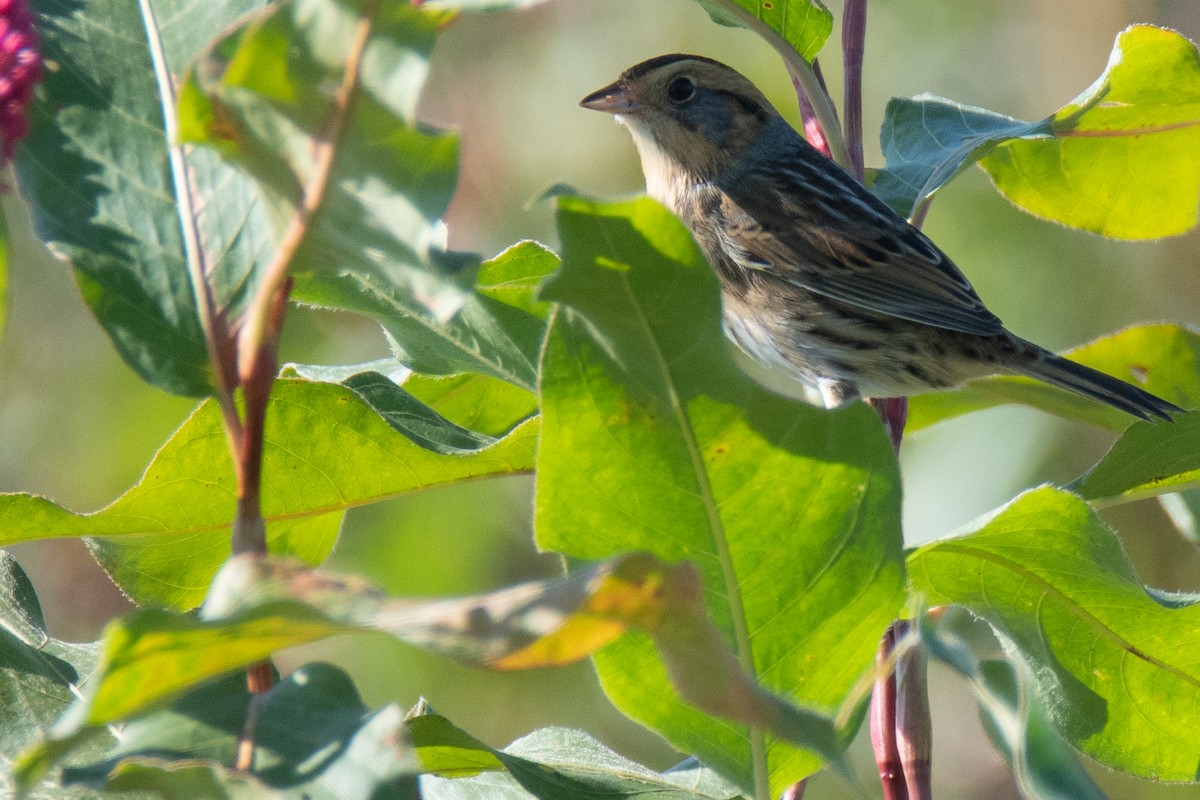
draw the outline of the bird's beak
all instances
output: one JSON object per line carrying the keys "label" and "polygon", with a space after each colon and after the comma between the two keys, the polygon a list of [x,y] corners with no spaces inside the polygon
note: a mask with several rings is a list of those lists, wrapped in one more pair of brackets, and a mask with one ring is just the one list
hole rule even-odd
{"label": "bird's beak", "polygon": [[639,107],[626,87],[619,81],[590,94],[580,101],[580,106],[589,109],[608,113],[616,115],[636,112]]}

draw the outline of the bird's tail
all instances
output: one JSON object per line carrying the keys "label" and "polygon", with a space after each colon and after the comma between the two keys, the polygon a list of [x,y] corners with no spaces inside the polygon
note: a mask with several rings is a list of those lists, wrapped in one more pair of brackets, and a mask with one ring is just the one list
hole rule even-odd
{"label": "bird's tail", "polygon": [[1054,385],[1107,404],[1125,412],[1146,420],[1171,420],[1175,414],[1184,413],[1183,409],[1134,385],[1031,345],[1038,352],[1037,356],[1022,364],[1022,372]]}

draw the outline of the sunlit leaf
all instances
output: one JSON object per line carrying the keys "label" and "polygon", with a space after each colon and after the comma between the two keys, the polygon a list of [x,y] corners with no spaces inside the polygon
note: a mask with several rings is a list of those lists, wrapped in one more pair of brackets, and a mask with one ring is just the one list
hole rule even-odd
{"label": "sunlit leaf", "polygon": [[1113,769],[1156,780],[1193,781],[1196,775],[1196,752],[1200,751],[1200,672],[1193,645],[1200,633],[1200,608],[1195,597],[1147,591],[1126,559],[1119,540],[1079,496],[1046,487],[1026,493],[961,536],[936,542],[916,550],[908,560],[912,585],[932,606],[950,603],[963,606],[992,625],[1010,654],[1029,665],[1033,685],[1054,727],[1075,747]]}
{"label": "sunlit leaf", "polygon": [[[340,3],[333,0],[294,0],[269,7],[216,41],[189,73],[179,106],[185,140],[212,147],[251,175],[267,206],[278,240],[282,240],[305,202],[321,199],[289,270],[296,279],[294,298],[356,311],[381,301],[430,325],[449,319],[464,301],[478,258],[446,252],[442,216],[453,192],[458,170],[458,137],[428,129],[415,120],[415,108],[428,68],[428,54],[449,13],[418,10],[407,4]],[[355,42],[361,27],[369,30],[357,84],[344,110],[335,91],[356,59]]]}
{"label": "sunlit leaf", "polygon": [[1014,203],[1039,216],[1114,238],[1147,239],[1180,234],[1196,226],[1200,194],[1200,56],[1194,43],[1175,31],[1137,24],[1118,35],[1105,73],[1081,95],[1049,118],[1054,137],[1007,141],[980,162],[1000,191]]}
{"label": "sunlit leaf", "polygon": [[[427,487],[487,476],[531,470],[538,422],[529,420],[498,441],[490,437],[475,438],[475,451],[469,448],[470,432],[431,426],[428,414],[420,414],[421,428],[407,431],[403,416],[392,417],[400,432],[353,391],[338,385],[285,380],[276,383],[268,409],[261,502],[271,551],[318,563],[330,552],[344,510]],[[4,544],[49,537],[91,537],[92,550],[117,583],[139,602],[185,609],[199,604],[214,573],[229,555],[229,527],[234,516],[235,492],[233,472],[218,410],[212,401],[202,404],[161,449],[138,484],[103,510],[85,515],[72,513],[44,498],[21,494],[0,495],[0,526]],[[444,455],[414,442],[444,435],[458,435],[457,455]]]}
{"label": "sunlit leaf", "polygon": [[902,215],[908,216],[936,190],[977,159],[1007,199],[1038,216],[1114,238],[1149,239],[1183,233],[1196,225],[1200,191],[1200,61],[1195,44],[1175,31],[1137,24],[1118,35],[1106,72],[1078,98],[1041,122],[1027,122],[927,95],[890,102],[880,138],[888,167],[875,175],[874,189]]}
{"label": "sunlit leaf", "polygon": [[[538,458],[535,525],[540,546],[589,560],[642,549],[695,563],[703,577],[705,604],[746,671],[774,691],[826,714],[838,710],[872,662],[877,638],[896,615],[903,594],[895,459],[874,414],[862,406],[830,413],[764,391],[734,365],[721,332],[717,284],[687,231],[663,208],[649,199],[609,204],[560,196],[559,231],[564,243],[563,269],[546,285],[542,295],[563,305],[553,318],[542,364],[543,433]],[[696,711],[681,699],[649,641],[627,636],[595,658],[603,685],[618,708],[665,735],[672,743],[749,787],[752,747],[768,762],[774,791],[816,769],[820,759]]]}
{"label": "sunlit leaf", "polygon": [[708,12],[714,21],[720,24],[736,27],[754,27],[748,23],[747,17],[765,26],[776,33],[806,59],[811,62],[818,54],[832,31],[832,15],[820,0],[697,0]]}
{"label": "sunlit leaf", "polygon": [[[1172,324],[1156,324],[1132,327],[1066,352],[1066,357],[1132,383],[1184,408],[1200,408],[1200,335],[1188,327]],[[907,431],[912,432],[949,418],[996,405],[1022,403],[1062,416],[1088,422],[1118,431],[1123,430],[1136,421],[1130,415],[1075,394],[1032,379],[1017,377],[995,377],[972,381],[956,391],[930,393],[911,398]]]}

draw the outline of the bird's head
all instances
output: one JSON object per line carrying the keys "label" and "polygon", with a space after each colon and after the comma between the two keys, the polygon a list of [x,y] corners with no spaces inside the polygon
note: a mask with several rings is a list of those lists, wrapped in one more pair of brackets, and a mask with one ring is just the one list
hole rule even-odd
{"label": "bird's head", "polygon": [[655,184],[674,176],[706,181],[734,164],[778,115],[764,96],[749,80],[728,66],[700,56],[673,54],[654,58],[629,68],[613,83],[585,97],[579,104],[586,108],[610,113],[630,130],[638,148],[650,193],[663,201],[665,188]]}

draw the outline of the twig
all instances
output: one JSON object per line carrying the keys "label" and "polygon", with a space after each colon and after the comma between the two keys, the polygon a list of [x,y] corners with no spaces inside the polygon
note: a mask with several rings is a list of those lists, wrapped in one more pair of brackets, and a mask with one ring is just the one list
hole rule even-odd
{"label": "twig", "polygon": [[908,794],[896,737],[896,680],[892,660],[899,626],[904,623],[896,622],[885,632],[877,652],[876,665],[879,674],[872,695],[870,710],[870,736],[885,800],[908,800]]}
{"label": "twig", "polygon": [[265,336],[271,306],[315,215],[323,202],[337,151],[337,146],[344,134],[352,111],[352,97],[358,81],[363,53],[371,32],[371,22],[379,4],[374,3],[364,8],[348,51],[343,79],[335,96],[329,126],[314,148],[315,154],[313,171],[303,191],[302,203],[291,219],[273,259],[266,269],[262,285],[247,312],[238,343],[240,369],[243,377],[256,371],[254,359],[258,357],[259,347]]}
{"label": "twig", "polygon": [[916,646],[904,650],[897,660],[895,672],[896,694],[896,741],[909,800],[932,800],[931,752],[932,725],[928,697],[927,674],[927,657],[922,647]]}
{"label": "twig", "polygon": [[842,41],[844,72],[844,131],[851,173],[861,181],[864,177],[863,134],[862,127],[862,67],[865,45],[867,0],[846,0],[843,13],[842,32]]}

